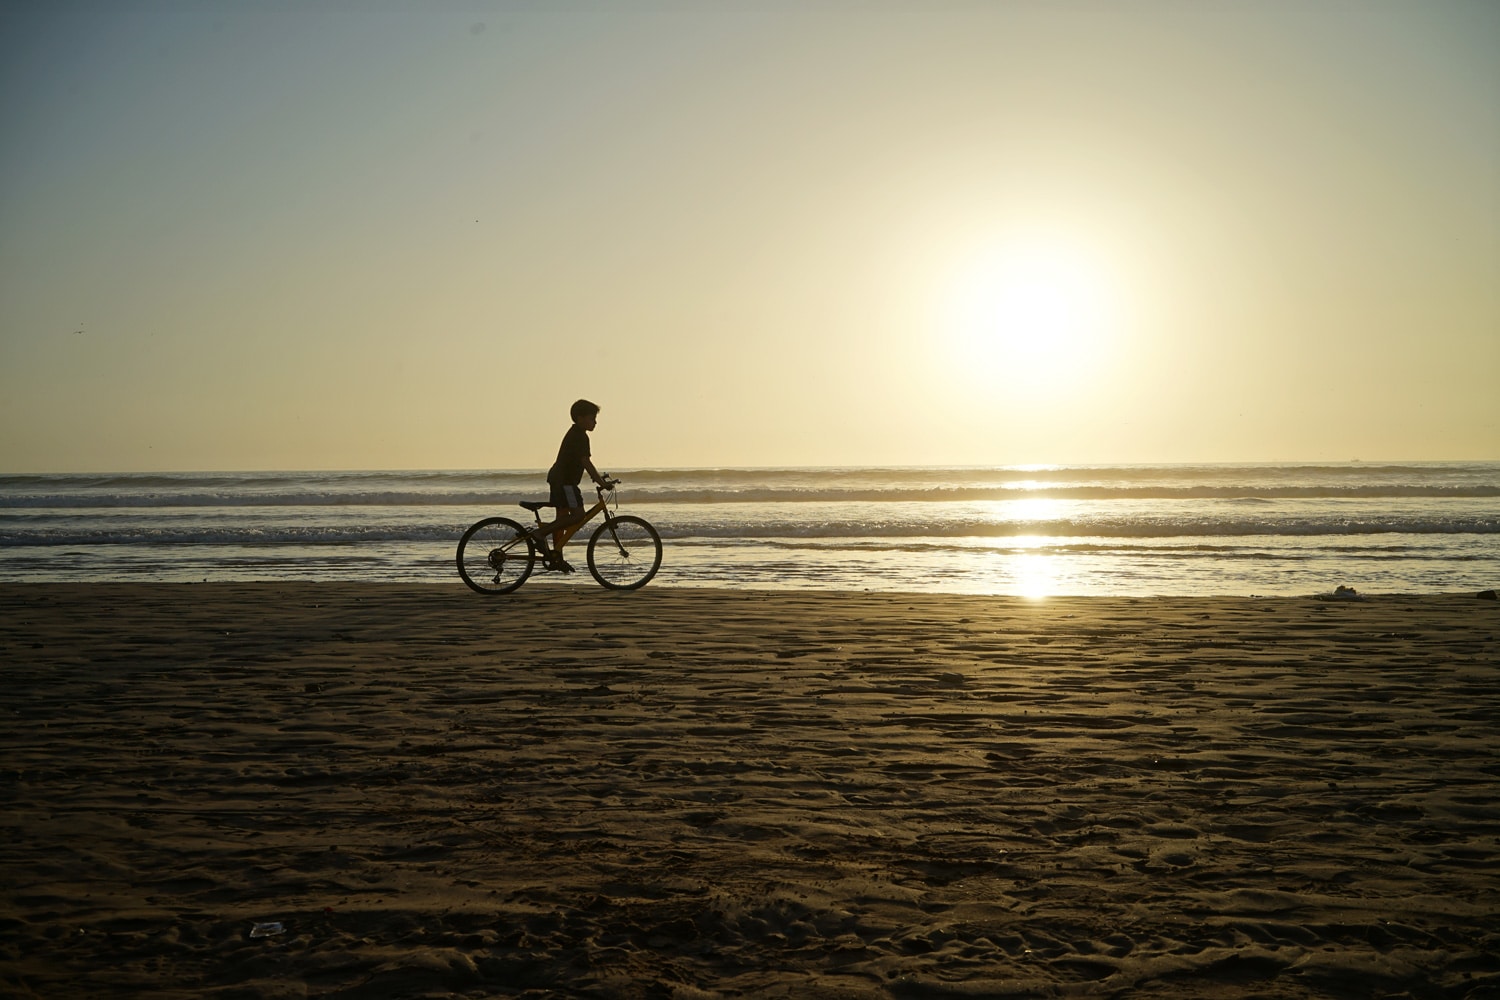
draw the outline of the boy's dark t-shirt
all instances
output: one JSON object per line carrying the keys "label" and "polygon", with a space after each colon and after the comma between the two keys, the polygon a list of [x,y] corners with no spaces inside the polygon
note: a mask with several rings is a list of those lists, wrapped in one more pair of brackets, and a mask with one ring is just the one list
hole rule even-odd
{"label": "boy's dark t-shirt", "polygon": [[576,486],[580,484],[585,470],[585,465],[591,455],[588,433],[579,424],[574,424],[566,433],[561,443],[555,463],[548,472],[547,478],[548,484]]}

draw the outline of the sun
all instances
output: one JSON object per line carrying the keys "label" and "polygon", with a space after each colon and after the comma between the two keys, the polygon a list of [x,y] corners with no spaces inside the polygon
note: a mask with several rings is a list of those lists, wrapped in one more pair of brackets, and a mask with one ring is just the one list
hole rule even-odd
{"label": "sun", "polygon": [[1010,390],[1051,392],[1082,383],[1095,372],[1110,329],[1113,308],[1110,275],[1099,259],[1079,244],[1057,238],[1016,238],[974,256],[959,272],[950,296],[949,321],[957,363],[979,378],[1003,380]]}

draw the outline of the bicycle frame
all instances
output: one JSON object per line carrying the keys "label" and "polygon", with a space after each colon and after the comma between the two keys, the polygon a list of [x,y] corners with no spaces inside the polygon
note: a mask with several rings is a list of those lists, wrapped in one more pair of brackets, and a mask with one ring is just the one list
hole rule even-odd
{"label": "bicycle frame", "polygon": [[571,526],[560,529],[548,527],[542,520],[541,509],[547,509],[548,504],[540,509],[531,509],[537,523],[537,528],[534,533],[539,537],[550,534],[555,535],[559,530],[564,534],[559,548],[566,544],[586,525],[603,510],[607,515],[609,503],[605,488],[596,486],[598,500],[582,517]]}
{"label": "bicycle frame", "polygon": [[520,506],[534,515],[535,526],[528,529],[522,522],[499,516],[484,518],[467,529],[459,540],[456,558],[459,574],[470,589],[483,594],[511,593],[531,576],[539,552],[545,571],[571,572],[573,568],[556,557],[561,546],[548,545],[552,536],[562,536],[564,545],[603,512],[603,524],[595,528],[587,543],[587,567],[596,581],[610,590],[635,590],[649,582],[660,567],[663,553],[660,535],[651,524],[638,516],[617,514],[614,490],[619,481],[608,479],[596,488],[599,500],[566,526],[558,527],[558,520],[544,521],[543,511],[556,510],[550,502],[520,501]]}

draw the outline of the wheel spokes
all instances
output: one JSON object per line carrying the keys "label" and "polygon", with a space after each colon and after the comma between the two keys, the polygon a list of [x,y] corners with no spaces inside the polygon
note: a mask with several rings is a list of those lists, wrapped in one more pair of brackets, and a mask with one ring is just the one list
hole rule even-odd
{"label": "wheel spokes", "polygon": [[483,593],[505,593],[515,589],[529,576],[535,558],[524,530],[519,524],[504,518],[492,518],[475,524],[461,539],[457,558],[460,575],[470,587]]}
{"label": "wheel spokes", "polygon": [[598,529],[590,542],[589,559],[591,572],[602,585],[616,589],[633,589],[642,585],[653,577],[660,563],[661,544],[655,530],[646,522],[631,515],[612,519]]}

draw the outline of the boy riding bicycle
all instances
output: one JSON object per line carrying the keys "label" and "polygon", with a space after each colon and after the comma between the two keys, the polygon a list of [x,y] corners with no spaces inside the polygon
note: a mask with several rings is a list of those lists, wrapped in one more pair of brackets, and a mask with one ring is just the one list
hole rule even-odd
{"label": "boy riding bicycle", "polygon": [[[574,569],[559,554],[568,541],[596,516],[603,519],[590,535],[586,547],[588,573],[606,590],[635,591],[650,582],[661,568],[663,552],[661,536],[650,522],[636,515],[619,513],[615,491],[619,481],[599,472],[591,460],[588,433],[595,428],[600,407],[586,400],[577,400],[572,409],[573,422],[548,473],[551,498],[547,501],[520,500],[518,505],[536,518],[533,528],[505,516],[487,516],[471,525],[459,539],[455,560],[460,577],[470,590],[487,595],[511,594],[533,574],[539,561],[546,570],[567,574]],[[599,487],[598,501],[585,509],[578,485],[586,471]],[[543,521],[544,512],[556,510],[555,520]]]}
{"label": "boy riding bicycle", "polygon": [[[606,478],[600,474],[592,462],[588,432],[595,429],[600,406],[590,401],[580,398],[571,405],[570,414],[573,424],[565,434],[559,448],[556,460],[547,473],[551,503],[557,510],[556,519],[543,527],[537,540],[542,551],[543,564],[549,570],[565,573],[574,572],[574,568],[562,558],[562,550],[571,535],[568,529],[581,522],[587,513],[579,487],[585,470],[596,485],[602,485]],[[545,543],[545,534],[548,530],[552,533],[553,545],[549,551]]]}

